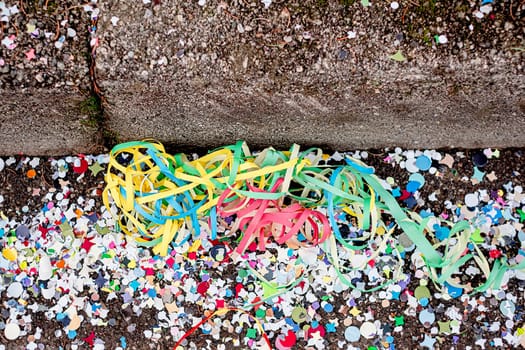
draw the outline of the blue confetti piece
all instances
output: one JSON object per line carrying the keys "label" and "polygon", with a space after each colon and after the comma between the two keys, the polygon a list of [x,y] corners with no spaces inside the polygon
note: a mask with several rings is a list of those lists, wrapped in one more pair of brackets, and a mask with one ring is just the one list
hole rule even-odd
{"label": "blue confetti piece", "polygon": [[285,320],[286,324],[287,324],[292,327],[294,332],[298,332],[300,329],[300,327],[290,318],[286,318]]}
{"label": "blue confetti piece", "polygon": [[134,290],[132,291],[136,291],[137,289],[140,285],[140,283],[138,281],[134,280],[131,282],[130,282],[129,286]]}
{"label": "blue confetti piece", "polygon": [[427,210],[421,210],[420,213],[421,218],[433,217],[435,216],[433,212],[429,209],[425,209]]}
{"label": "blue confetti piece", "polygon": [[418,182],[414,181],[409,181],[407,184],[406,188],[408,192],[413,193],[415,193],[421,186],[422,185]]}
{"label": "blue confetti piece", "polygon": [[452,298],[456,298],[460,297],[463,293],[463,289],[461,288],[455,287],[446,282],[445,283],[445,287],[447,288],[447,292]]}
{"label": "blue confetti piece", "polygon": [[420,155],[416,160],[415,164],[420,170],[424,171],[428,170],[431,166],[432,163],[431,159],[424,155]]}
{"label": "blue confetti piece", "polygon": [[450,234],[450,229],[449,229],[446,227],[439,227],[435,232],[435,233],[436,238],[442,241],[448,238]]}
{"label": "blue confetti piece", "polygon": [[417,205],[417,202],[415,198],[411,196],[411,197],[408,198],[404,200],[404,202],[409,209],[411,209]]}
{"label": "blue confetti piece", "polygon": [[121,347],[124,349],[128,348],[127,347],[126,339],[123,335],[120,339]]}
{"label": "blue confetti piece", "polygon": [[397,198],[398,197],[402,196],[401,195],[401,192],[399,187],[396,188],[392,190],[392,195]]}
{"label": "blue confetti piece", "polygon": [[324,310],[327,312],[332,312],[333,310],[333,306],[329,303],[328,303],[324,306]]}

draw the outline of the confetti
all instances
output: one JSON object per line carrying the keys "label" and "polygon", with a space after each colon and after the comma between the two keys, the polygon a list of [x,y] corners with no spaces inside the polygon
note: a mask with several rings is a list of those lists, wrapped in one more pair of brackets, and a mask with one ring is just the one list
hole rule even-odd
{"label": "confetti", "polygon": [[397,52],[389,57],[392,60],[399,62],[403,62],[407,60],[406,58],[400,50],[397,51]]}
{"label": "confetti", "polygon": [[4,334],[5,338],[9,340],[14,340],[18,338],[20,334],[20,328],[18,324],[14,323],[9,323],[5,325]]}
{"label": "confetti", "polygon": [[[127,323],[123,331],[140,332],[148,341],[155,341],[162,332],[169,332],[178,345],[185,349],[195,339],[226,350],[226,344],[262,348],[271,344],[278,350],[298,347],[330,348],[332,343],[343,349],[364,340],[380,347],[398,347],[407,341],[396,336],[416,327],[421,330],[416,341],[422,348],[435,348],[438,342],[458,347],[471,343],[464,333],[465,326],[482,325],[470,317],[474,313],[499,312],[501,317],[484,322],[481,334],[488,345],[502,347],[518,346],[523,336],[521,315],[522,292],[509,288],[510,279],[524,279],[520,245],[524,241],[523,222],[525,222],[521,179],[513,178],[494,190],[472,190],[435,213],[424,203],[425,186],[433,186],[439,175],[423,169],[415,163],[422,156],[435,163],[447,158],[428,151],[391,153],[389,162],[399,167],[400,162],[411,162],[404,170],[406,183],[393,178],[383,181],[373,174],[372,169],[343,152],[336,155],[341,165],[326,166],[324,162],[332,159],[318,151],[306,153],[304,167],[330,169],[323,174],[327,178],[308,185],[316,201],[304,202],[295,190],[304,188],[292,175],[289,188],[297,196],[287,199],[286,205],[274,206],[272,196],[280,192],[281,179],[272,183],[272,172],[265,175],[266,187],[256,181],[233,181],[232,189],[263,194],[269,198],[252,198],[232,191],[224,195],[223,204],[216,206],[215,236],[212,237],[211,207],[197,217],[201,233],[184,231],[191,236],[181,246],[170,243],[164,257],[153,252],[152,247],[138,245],[136,233],[126,236],[118,221],[121,210],[110,197],[108,207],[99,205],[100,193],[69,197],[75,184],[97,175],[85,169],[81,178],[75,169],[82,159],[105,172],[111,157],[80,155],[50,161],[57,187],[49,194],[43,187],[35,196],[44,198],[40,212],[29,206],[34,221],[16,222],[4,215],[0,221],[0,268],[7,278],[4,281],[5,306],[17,319],[6,319],[3,336],[9,340],[23,339],[38,345],[36,322],[27,318],[48,304],[57,305],[44,313],[62,328],[55,333],[61,341],[84,343],[100,349],[107,336],[89,328],[98,325],[113,327],[121,321],[111,316],[112,304],[123,305],[122,312],[144,316],[152,307],[159,320],[151,328]],[[268,234],[264,249],[259,249],[259,236],[248,244],[241,254],[237,249],[244,230],[253,220],[247,220],[235,234],[226,232],[236,224],[237,215],[226,215],[244,204],[244,208],[260,208],[263,204],[276,213],[297,203],[308,210],[322,212],[331,231],[323,242],[308,241],[302,229],[294,236],[298,241],[290,245],[276,241],[276,236]],[[419,248],[426,244],[411,240],[425,237],[442,258],[435,263]],[[37,162],[34,157],[21,163],[19,175],[24,178],[28,165],[47,173],[47,162]],[[331,192],[337,181],[330,182],[332,177],[347,181],[337,189],[357,197],[347,201],[338,191]],[[133,179],[145,193],[154,176]],[[206,186],[196,186],[204,206],[209,199]],[[126,153],[118,160],[118,165],[129,166],[134,158]],[[470,161],[465,157],[457,169],[457,179],[470,167],[461,166]],[[417,209],[412,210],[404,206],[408,197],[418,201]],[[127,346],[126,338],[116,334],[114,340],[122,349]],[[272,153],[288,161],[293,150]],[[217,183],[212,198],[220,198],[225,191]],[[25,303],[28,296],[47,300],[41,304]],[[16,338],[8,339],[6,329],[18,327]],[[18,158],[4,166],[14,169],[19,163]],[[173,167],[171,174],[190,174]],[[443,192],[433,193],[436,201],[443,198]],[[88,290],[87,298],[79,295],[78,290]],[[221,175],[229,179],[229,165]],[[507,247],[515,245],[517,253],[509,252]],[[478,202],[470,208],[473,195]],[[260,225],[263,233],[271,226]],[[180,219],[192,224],[191,217]],[[134,227],[128,221],[126,230]],[[287,167],[278,174],[286,175]],[[364,203],[375,199],[374,205]],[[255,159],[260,153],[250,153]]]}

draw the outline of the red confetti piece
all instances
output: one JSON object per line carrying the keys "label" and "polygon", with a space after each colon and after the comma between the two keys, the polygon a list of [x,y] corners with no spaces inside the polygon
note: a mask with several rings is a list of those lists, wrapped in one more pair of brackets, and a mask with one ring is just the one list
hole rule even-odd
{"label": "red confetti piece", "polygon": [[319,332],[321,337],[324,337],[326,333],[326,332],[325,328],[321,325],[316,326],[318,327],[310,327],[307,331],[307,339],[311,338],[312,337],[314,333]]}
{"label": "red confetti piece", "polygon": [[295,345],[297,340],[295,332],[292,330],[288,330],[288,332],[284,338],[284,339],[279,338],[275,341],[282,347],[291,348]]}
{"label": "red confetti piece", "polygon": [[489,251],[489,256],[494,259],[499,258],[502,254],[500,250],[494,249]]}
{"label": "red confetti piece", "polygon": [[401,197],[400,195],[399,200],[404,200],[410,197],[411,195],[411,193],[406,190],[402,190]]}
{"label": "red confetti piece", "polygon": [[81,249],[85,249],[88,254],[90,250],[95,243],[94,244],[91,240],[94,238],[85,238],[81,246]]}
{"label": "red confetti piece", "polygon": [[206,281],[198,284],[197,288],[197,292],[202,295],[204,296],[209,288],[210,287],[210,283],[207,281]]}
{"label": "red confetti piece", "polygon": [[94,344],[95,334],[93,330],[88,337],[81,339],[84,341],[92,347],[93,345],[94,347]]}
{"label": "red confetti piece", "polygon": [[73,167],[73,171],[78,174],[82,174],[88,170],[88,162],[82,157],[78,158],[80,159],[75,160]]}
{"label": "red confetti piece", "polygon": [[175,261],[172,257],[168,257],[170,258],[166,259],[166,265],[171,268],[173,268],[173,266],[175,262]]}

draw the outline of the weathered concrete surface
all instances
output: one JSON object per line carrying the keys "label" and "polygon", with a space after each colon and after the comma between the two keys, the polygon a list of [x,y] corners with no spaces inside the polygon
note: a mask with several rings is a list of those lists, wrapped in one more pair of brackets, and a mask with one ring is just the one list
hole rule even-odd
{"label": "weathered concrete surface", "polygon": [[89,36],[88,29],[90,14],[80,5],[85,3],[77,0],[53,1],[27,1],[5,0],[0,3],[2,18],[0,36],[0,132],[2,136],[0,142],[0,154],[9,155],[22,153],[30,155],[59,155],[77,152],[85,152],[93,149],[98,131],[95,127],[88,127],[83,124],[94,124],[87,120],[95,111],[86,109],[81,102],[89,98],[90,83],[89,66]]}
{"label": "weathered concrete surface", "polygon": [[100,151],[97,129],[86,125],[88,116],[81,114],[78,106],[85,97],[75,94],[65,89],[30,89],[25,91],[0,90],[0,133],[0,155],[13,155],[17,154],[34,155],[61,155]]}
{"label": "weathered concrete surface", "polygon": [[490,100],[493,96],[471,102],[462,96],[429,97],[423,101],[418,97],[408,97],[391,101],[382,96],[357,96],[350,94],[337,98],[323,99],[320,94],[309,96],[302,94],[272,94],[245,90],[225,93],[218,87],[205,89],[198,98],[191,92],[176,89],[170,92],[161,87],[148,87],[138,93],[129,92],[128,86],[118,85],[123,90],[111,108],[110,126],[124,140],[128,140],[152,137],[170,144],[186,148],[197,147],[212,147],[233,142],[238,139],[247,140],[250,145],[261,147],[272,145],[286,147],[295,142],[304,145],[317,145],[337,149],[373,148],[396,145],[406,147],[504,147],[525,145],[523,108],[516,99],[504,99]]}
{"label": "weathered concrete surface", "polygon": [[[259,1],[221,2],[209,1],[202,7],[195,2],[165,0],[149,3],[110,0],[103,3],[99,29],[101,41],[97,59],[98,77],[108,101],[106,108],[108,125],[121,141],[149,137],[180,147],[213,147],[245,138],[251,145],[286,147],[295,142],[305,145],[322,145],[340,149],[366,148],[398,145],[406,147],[482,147],[525,146],[525,106],[524,54],[516,48],[523,46],[524,28],[522,22],[525,6],[504,2],[493,10],[494,18],[477,19],[472,15],[478,10],[467,1],[458,0],[444,4],[436,2],[437,8],[413,7],[391,10],[388,2],[363,9],[359,2],[349,5],[334,1],[273,2],[267,10]],[[389,58],[399,49],[408,60],[400,63]],[[446,35],[447,44],[437,44],[433,35]]]}

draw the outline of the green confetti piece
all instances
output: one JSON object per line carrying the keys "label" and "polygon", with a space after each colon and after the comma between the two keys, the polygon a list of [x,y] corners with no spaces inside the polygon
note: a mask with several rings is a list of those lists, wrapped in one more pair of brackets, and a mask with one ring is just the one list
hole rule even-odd
{"label": "green confetti piece", "polygon": [[481,231],[478,229],[477,229],[471,234],[470,239],[472,242],[477,244],[482,243],[484,242],[484,238],[480,235]]}
{"label": "green confetti piece", "polygon": [[113,280],[111,282],[110,280],[109,287],[110,289],[115,291],[119,291],[120,290],[120,286],[118,282],[119,281]]}
{"label": "green confetti piece", "polygon": [[480,182],[482,181],[486,173],[478,169],[478,167],[474,167],[474,173],[472,177],[472,179],[474,179]]}
{"label": "green confetti piece", "polygon": [[257,333],[256,329],[250,328],[247,331],[246,337],[247,337],[251,339],[255,339],[257,335]]}
{"label": "green confetti piece", "polygon": [[306,309],[302,307],[296,307],[296,308],[292,310],[292,312],[291,316],[294,322],[299,323],[305,322],[307,319],[308,315]]}
{"label": "green confetti piece", "polygon": [[263,297],[265,300],[270,298],[273,296],[278,294],[279,292],[277,288],[277,283],[262,283],[263,291]]}
{"label": "green confetti piece", "polygon": [[415,289],[414,294],[414,296],[419,300],[425,298],[430,298],[431,296],[430,290],[425,286],[419,286]]}
{"label": "green confetti piece", "polygon": [[406,57],[402,54],[401,50],[398,50],[395,54],[390,56],[390,59],[398,62],[402,62],[406,61]]}
{"label": "green confetti piece", "polygon": [[442,322],[438,321],[439,328],[439,332],[442,333],[451,333],[450,322],[451,321]]}
{"label": "green confetti piece", "polygon": [[400,326],[404,325],[405,321],[404,323],[404,316],[402,315],[400,316],[395,316],[395,326]]}
{"label": "green confetti piece", "polygon": [[369,0],[361,0],[361,2],[362,6],[366,7],[370,6],[370,4]]}
{"label": "green confetti piece", "polygon": [[525,211],[524,211],[520,209],[516,209],[516,212],[519,214],[520,218],[519,220],[521,224],[522,223],[525,222]]}
{"label": "green confetti piece", "polygon": [[73,230],[70,224],[67,221],[59,225],[60,228],[63,235],[64,236],[69,236],[74,237]]}
{"label": "green confetti piece", "polygon": [[255,314],[257,318],[264,318],[266,316],[266,312],[261,308],[259,308],[256,312]]}
{"label": "green confetti piece", "polygon": [[93,176],[97,176],[97,174],[101,171],[105,169],[97,162],[96,162],[90,166],[89,167],[90,170]]}
{"label": "green confetti piece", "polygon": [[109,231],[108,227],[102,227],[97,224],[95,226],[96,231],[100,234],[105,234],[109,233]]}

